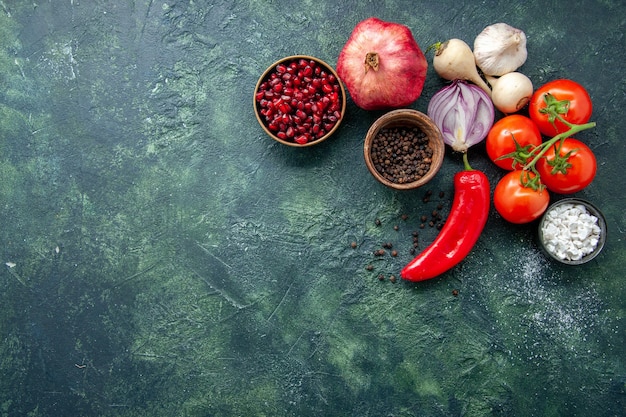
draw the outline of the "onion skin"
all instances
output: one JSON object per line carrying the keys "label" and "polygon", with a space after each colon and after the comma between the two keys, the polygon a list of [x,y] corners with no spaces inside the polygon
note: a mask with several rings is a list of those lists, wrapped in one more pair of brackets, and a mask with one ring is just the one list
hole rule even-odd
{"label": "onion skin", "polygon": [[[337,72],[347,88],[353,101],[357,106],[366,110],[376,110],[405,107],[416,101],[421,94],[425,81],[428,63],[412,34],[409,28],[401,24],[380,20],[374,16],[358,23],[338,57]],[[378,68],[371,64],[377,60]]]}
{"label": "onion skin", "polygon": [[430,100],[427,111],[428,115],[440,129],[445,143],[455,151],[464,153],[472,146],[484,140],[493,125],[495,117],[495,109],[491,99],[487,93],[479,87],[461,80],[455,80],[449,85],[438,91]]}

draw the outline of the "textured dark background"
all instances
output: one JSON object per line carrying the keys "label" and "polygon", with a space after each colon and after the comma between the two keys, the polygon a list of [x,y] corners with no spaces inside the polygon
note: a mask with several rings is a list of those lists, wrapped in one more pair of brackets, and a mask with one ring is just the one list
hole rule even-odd
{"label": "textured dark background", "polygon": [[[33,416],[620,416],[625,414],[625,231],[623,167],[626,163],[626,147],[623,135],[626,86],[623,75],[626,11],[624,1],[363,1],[323,2],[249,1],[205,1],[3,0],[0,7],[0,416]],[[603,209],[610,229],[605,251],[590,264],[568,269],[547,260],[536,245],[536,225],[513,226],[492,211],[482,238],[468,258],[444,276],[421,284],[378,282],[377,274],[395,275],[410,258],[411,232],[418,229],[419,217],[442,203],[444,215],[452,204],[452,175],[463,167],[458,155],[447,154],[442,170],[428,187],[436,198],[423,204],[425,190],[397,193],[373,181],[362,159],[362,142],[369,125],[383,113],[361,111],[349,100],[345,121],[334,137],[313,149],[293,149],[276,144],[263,133],[252,112],[252,93],[258,77],[275,60],[291,54],[312,54],[333,65],[356,22],[371,16],[406,24],[424,51],[432,43],[457,36],[470,44],[483,27],[503,20],[527,33],[529,58],[521,69],[537,86],[556,78],[572,78],[587,87],[593,99],[596,128],[579,135],[596,153],[599,165],[597,179],[578,195]],[[491,164],[480,144],[469,154],[473,167],[485,171],[494,185],[502,173]],[[445,84],[429,67],[424,93],[412,107],[425,112],[430,97]],[[391,241],[400,256],[374,259],[372,251]],[[420,247],[425,247],[438,231],[428,228],[420,231]]]}

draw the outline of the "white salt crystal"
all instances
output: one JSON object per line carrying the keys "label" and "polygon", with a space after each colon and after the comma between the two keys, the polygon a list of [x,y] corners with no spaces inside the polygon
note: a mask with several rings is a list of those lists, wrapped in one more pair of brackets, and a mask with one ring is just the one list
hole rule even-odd
{"label": "white salt crystal", "polygon": [[566,203],[552,209],[547,213],[542,228],[542,232],[546,250],[553,254],[560,259],[567,260],[580,260],[586,255],[592,252],[597,247],[601,230],[598,224],[598,218],[589,213],[584,205],[575,203]]}

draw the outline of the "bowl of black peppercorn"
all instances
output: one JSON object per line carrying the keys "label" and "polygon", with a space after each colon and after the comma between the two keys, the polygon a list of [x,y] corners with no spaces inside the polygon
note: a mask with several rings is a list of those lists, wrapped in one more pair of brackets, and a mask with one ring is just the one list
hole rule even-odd
{"label": "bowl of black peppercorn", "polygon": [[389,187],[400,190],[408,190],[418,188],[429,182],[437,173],[441,167],[445,152],[445,146],[441,132],[432,120],[424,113],[411,109],[400,109],[390,111],[376,120],[369,129],[366,135],[364,143],[364,156],[366,165],[373,177],[381,183]]}

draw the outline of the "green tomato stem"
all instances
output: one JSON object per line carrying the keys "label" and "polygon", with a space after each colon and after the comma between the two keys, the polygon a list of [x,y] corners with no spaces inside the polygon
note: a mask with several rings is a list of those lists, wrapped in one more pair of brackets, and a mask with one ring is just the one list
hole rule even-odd
{"label": "green tomato stem", "polygon": [[586,130],[592,128],[596,126],[596,122],[591,122],[583,124],[577,125],[567,122],[559,116],[558,117],[560,120],[570,127],[570,129],[557,135],[545,142],[535,149],[535,150],[539,149],[539,152],[535,154],[534,158],[523,167],[523,169],[528,170],[534,170],[535,165],[538,161],[548,150],[552,146],[557,142],[565,139],[581,131]]}

